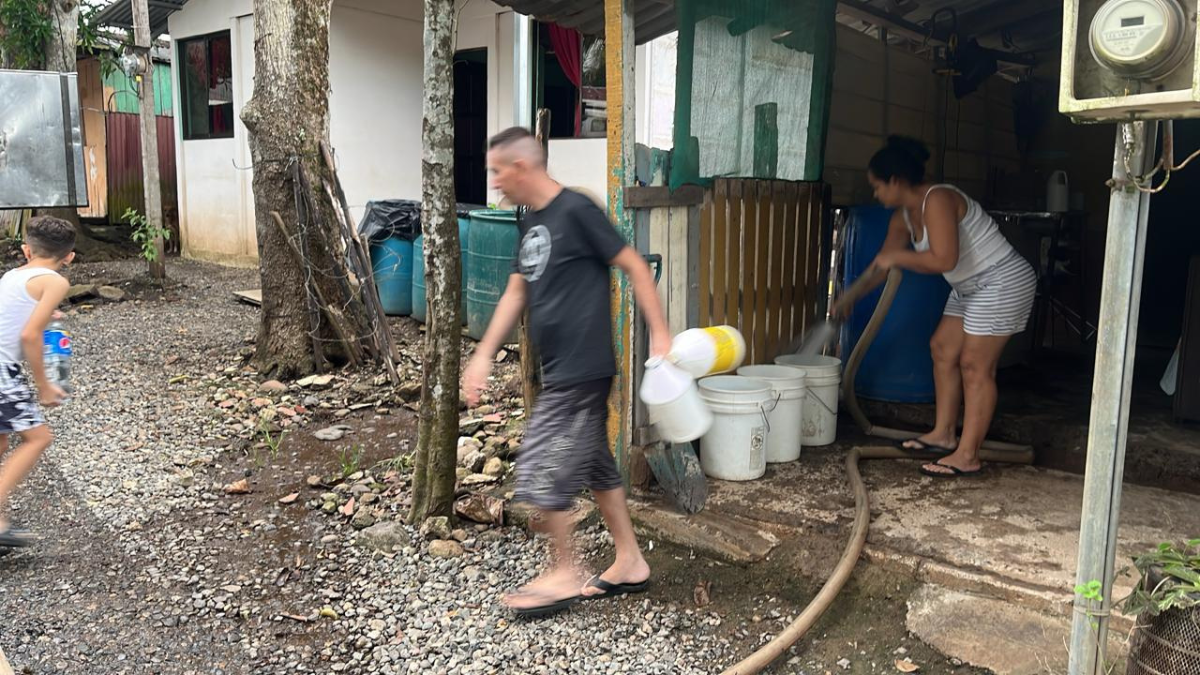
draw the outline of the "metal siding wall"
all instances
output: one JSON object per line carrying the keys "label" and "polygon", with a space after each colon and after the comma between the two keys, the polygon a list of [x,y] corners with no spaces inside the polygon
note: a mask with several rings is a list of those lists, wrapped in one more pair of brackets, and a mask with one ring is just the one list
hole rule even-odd
{"label": "metal siding wall", "polygon": [[[134,84],[120,69],[115,69],[104,76],[105,107],[109,112],[135,114],[139,113],[139,105]],[[169,64],[155,63],[155,108],[157,116],[173,116],[172,96],[173,92],[171,67]]]}
{"label": "metal siding wall", "polygon": [[[137,114],[111,113],[107,117],[108,157],[108,199],[110,222],[123,222],[123,216],[128,207],[144,213],[144,196],[139,123]],[[173,118],[160,116],[156,118],[158,139],[163,212],[169,221],[178,213]]]}

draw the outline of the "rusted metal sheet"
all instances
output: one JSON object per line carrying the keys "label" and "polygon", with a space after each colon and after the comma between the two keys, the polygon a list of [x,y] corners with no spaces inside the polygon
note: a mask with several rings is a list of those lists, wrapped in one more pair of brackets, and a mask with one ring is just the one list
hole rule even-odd
{"label": "rusted metal sheet", "polygon": [[[108,209],[110,222],[123,222],[126,209],[132,208],[143,214],[145,209],[140,137],[138,115],[122,113],[108,113],[106,122],[108,165]],[[172,117],[158,116],[156,120],[157,126],[160,175],[164,220],[171,224],[178,213],[174,137],[174,121]]]}

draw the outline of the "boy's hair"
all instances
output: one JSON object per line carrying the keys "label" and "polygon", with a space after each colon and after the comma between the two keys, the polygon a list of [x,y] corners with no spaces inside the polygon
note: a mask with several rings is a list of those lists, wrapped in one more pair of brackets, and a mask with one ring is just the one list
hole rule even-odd
{"label": "boy's hair", "polygon": [[504,130],[491,137],[488,144],[488,150],[504,150],[506,154],[528,159],[538,166],[545,166],[545,156],[541,145],[534,134],[524,127],[516,126]]}
{"label": "boy's hair", "polygon": [[26,225],[24,238],[35,257],[51,258],[57,260],[63,259],[74,250],[76,241],[76,230],[72,224],[64,220],[50,216],[39,216],[30,219]]}

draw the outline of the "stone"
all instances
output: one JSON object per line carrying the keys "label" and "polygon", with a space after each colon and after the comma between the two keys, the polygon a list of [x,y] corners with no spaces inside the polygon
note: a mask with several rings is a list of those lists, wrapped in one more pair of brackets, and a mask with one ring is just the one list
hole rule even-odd
{"label": "stone", "polygon": [[410,382],[401,385],[398,389],[398,393],[402,400],[409,401],[414,401],[420,398],[422,391],[422,384],[418,382]]}
{"label": "stone", "polygon": [[361,506],[354,514],[350,522],[352,527],[359,530],[365,529],[375,524],[375,518],[371,509],[365,506]]}
{"label": "stone", "polygon": [[489,525],[502,525],[503,521],[505,502],[501,499],[478,493],[473,493],[455,502],[454,508],[455,514],[462,518],[478,523]]}
{"label": "stone", "polygon": [[438,540],[430,542],[429,550],[431,556],[443,558],[454,558],[461,557],[465,552],[462,545],[458,541]]}
{"label": "stone", "polygon": [[297,384],[302,387],[315,390],[321,390],[328,389],[331,385],[334,379],[334,375],[312,375],[298,380]]}
{"label": "stone", "polygon": [[273,393],[282,393],[287,391],[287,385],[277,380],[267,380],[259,385],[259,391]]}
{"label": "stone", "polygon": [[452,531],[451,536],[453,540],[461,543],[466,541],[469,537],[468,533],[464,530],[460,528]]}
{"label": "stone", "polygon": [[314,432],[314,437],[319,440],[326,441],[336,441],[342,439],[351,428],[345,425],[336,425],[324,428]]}
{"label": "stone", "polygon": [[322,486],[323,481],[321,477],[317,475],[311,475],[306,478],[306,484],[312,488],[316,488]]}
{"label": "stone", "polygon": [[226,494],[235,495],[239,495],[248,494],[251,490],[248,482],[246,479],[242,479],[224,486],[224,490]]}
{"label": "stone", "polygon": [[467,486],[484,485],[499,482],[499,477],[481,473],[473,473],[461,479],[462,485]]}
{"label": "stone", "polygon": [[65,298],[70,301],[76,301],[94,297],[97,291],[97,286],[94,284],[77,284],[70,287]]}
{"label": "stone", "polygon": [[401,523],[394,521],[387,521],[374,524],[362,530],[358,536],[358,543],[362,546],[369,549],[384,552],[390,552],[396,547],[403,547],[411,545],[411,536]]}
{"label": "stone", "polygon": [[484,419],[478,418],[476,419],[466,419],[460,420],[459,427],[459,432],[460,436],[473,436],[478,432],[484,428],[485,424]]}
{"label": "stone", "polygon": [[421,536],[428,541],[450,539],[451,529],[449,519],[443,516],[428,518],[420,527]]}
{"label": "stone", "polygon": [[101,286],[95,291],[99,296],[105,300],[113,302],[121,301],[125,299],[126,295],[125,291],[119,288],[111,286]]}
{"label": "stone", "polygon": [[471,450],[460,462],[460,466],[466,469],[471,473],[478,473],[484,469],[487,458],[485,454],[477,450]]}
{"label": "stone", "polygon": [[482,469],[482,473],[489,476],[498,477],[502,476],[505,472],[505,466],[503,460],[497,457],[493,457],[487,460]]}

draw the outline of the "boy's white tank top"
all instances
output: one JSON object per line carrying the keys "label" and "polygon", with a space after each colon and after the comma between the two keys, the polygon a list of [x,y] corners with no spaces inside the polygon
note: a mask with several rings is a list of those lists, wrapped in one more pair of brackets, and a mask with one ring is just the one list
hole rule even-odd
{"label": "boy's white tank top", "polygon": [[26,287],[28,282],[37,277],[58,273],[53,270],[40,267],[24,267],[7,272],[0,279],[0,362],[17,363],[23,361],[23,350],[21,344],[21,334],[29,320],[37,304],[36,300],[30,296]]}

